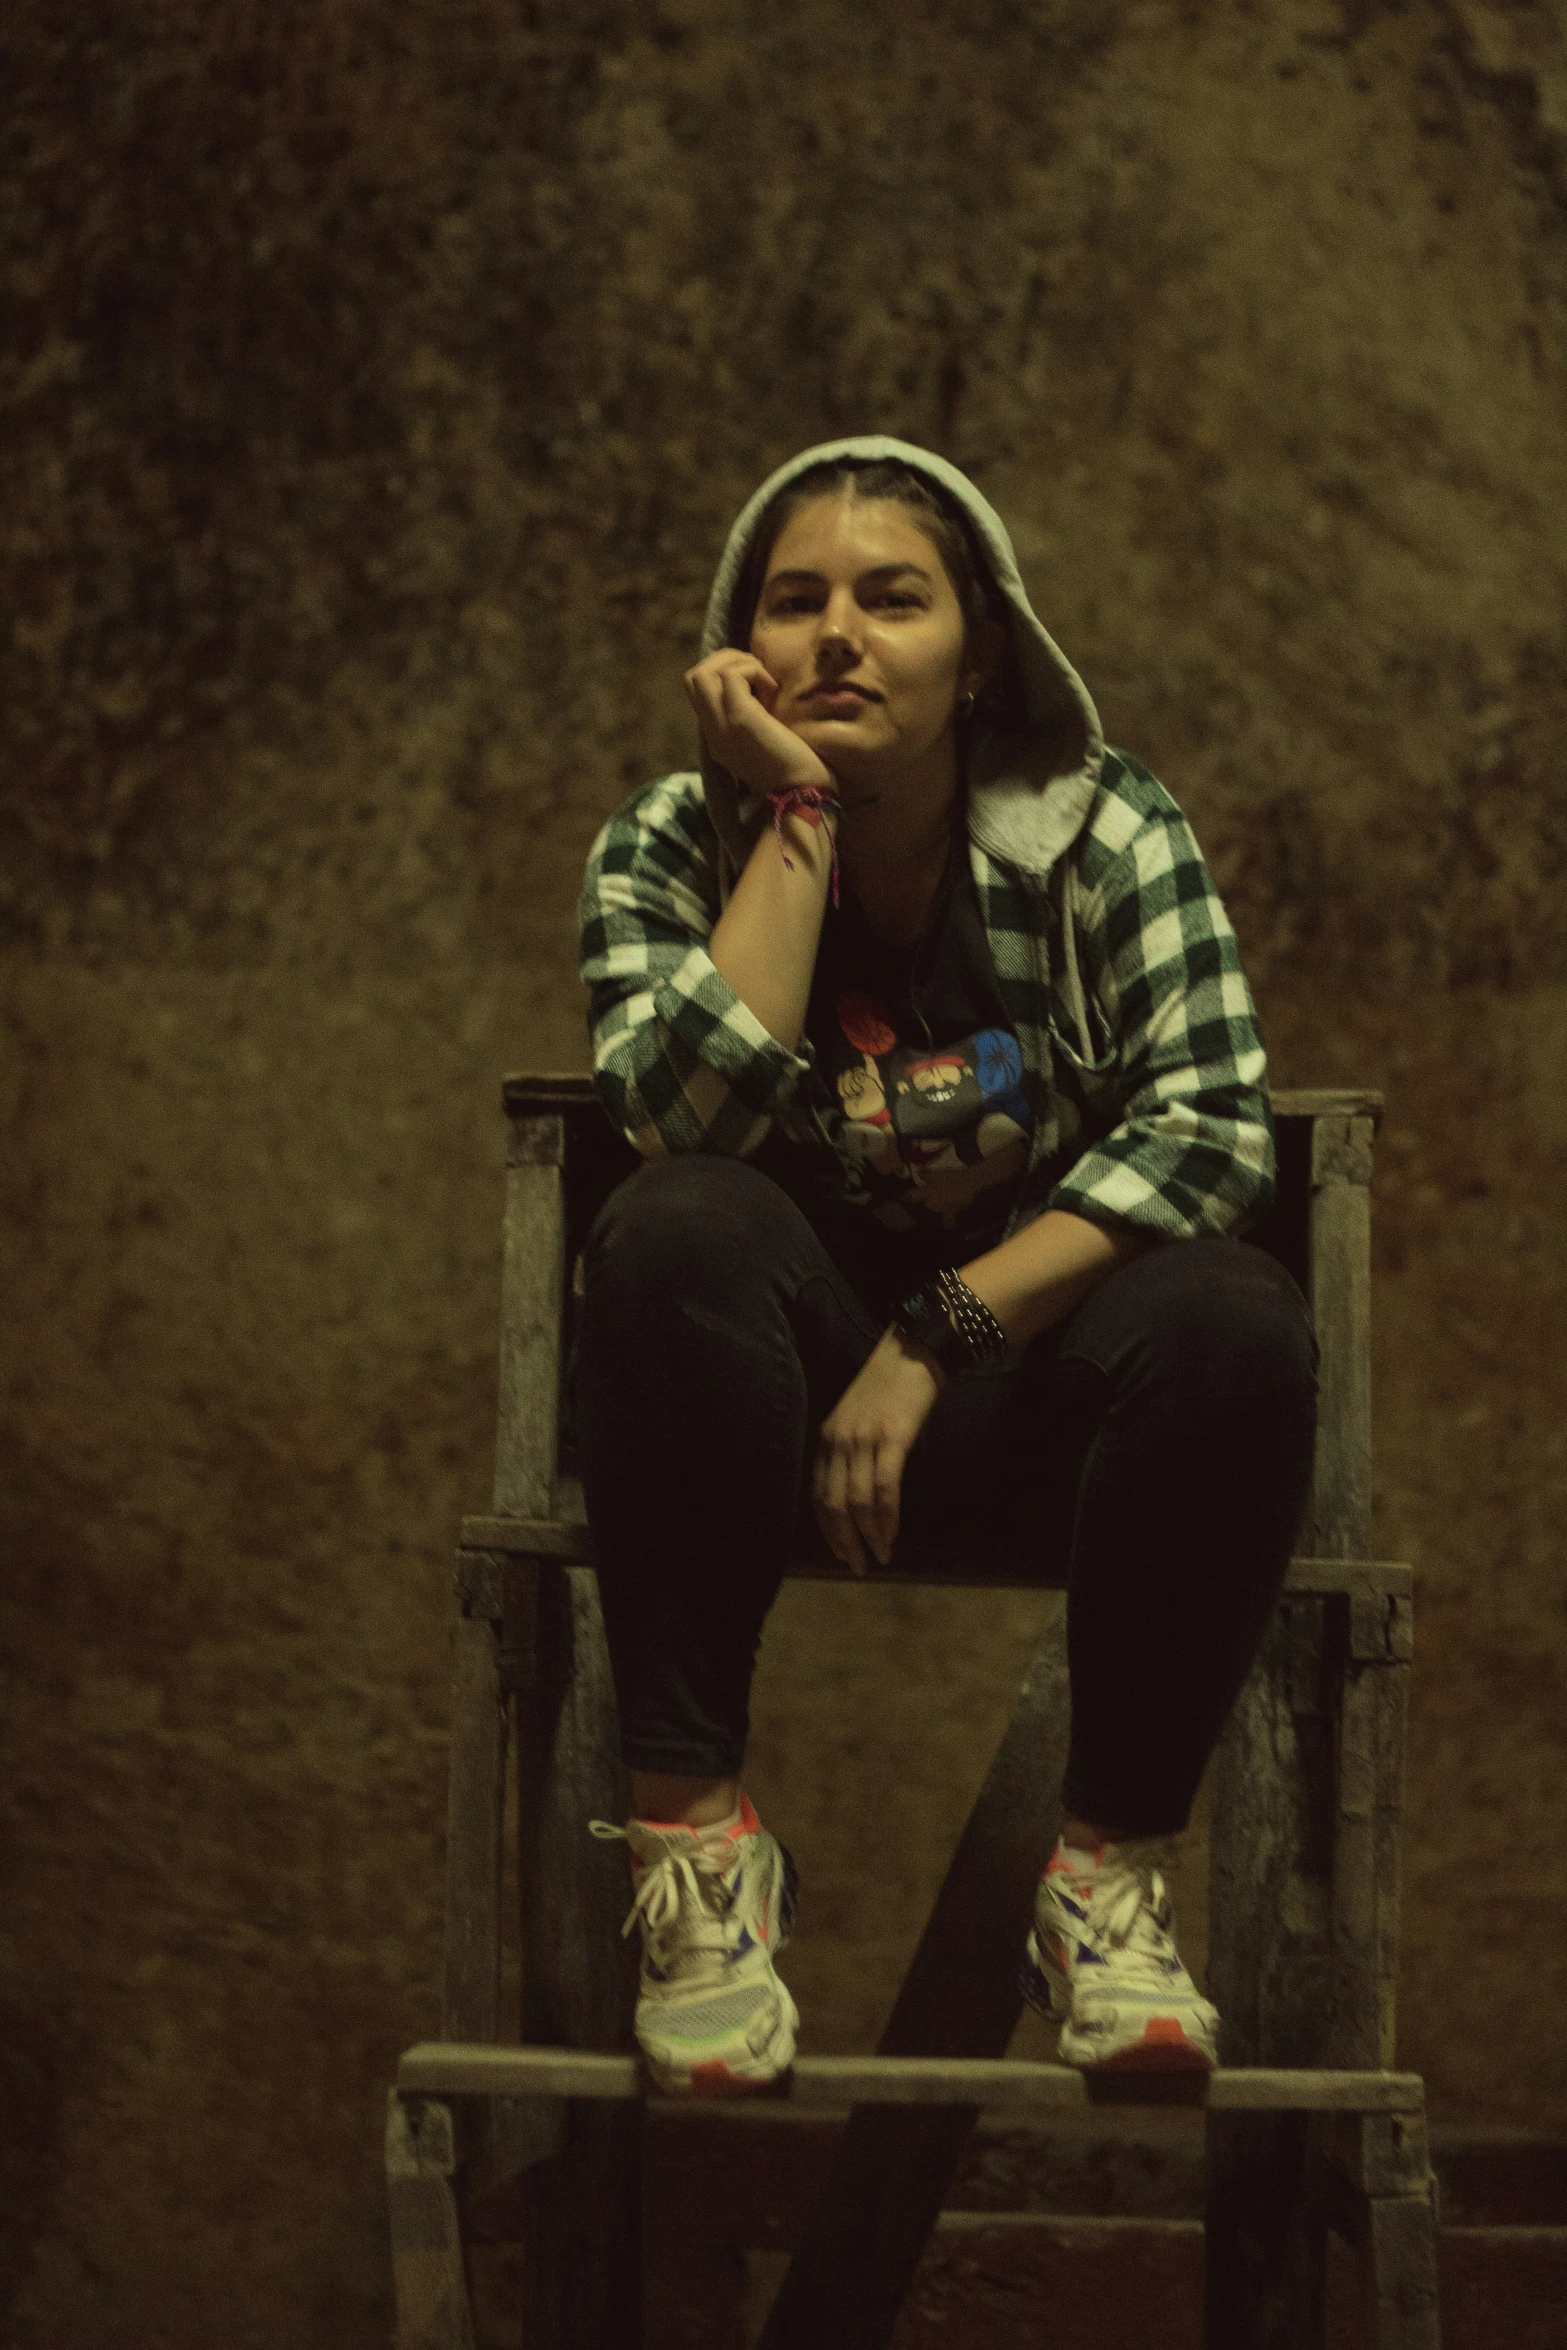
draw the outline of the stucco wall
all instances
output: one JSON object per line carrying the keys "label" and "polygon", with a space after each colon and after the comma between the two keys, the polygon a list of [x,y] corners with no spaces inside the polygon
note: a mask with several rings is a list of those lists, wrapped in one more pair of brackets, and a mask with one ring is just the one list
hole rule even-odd
{"label": "stucco wall", "polygon": [[[0,2326],[24,2350],[384,2343],[388,2300],[378,2168],[379,2103],[396,2049],[435,2022],[449,1540],[489,1488],[502,1070],[581,1063],[571,909],[583,851],[606,809],[690,748],[680,681],[727,516],[781,455],[838,430],[889,428],[967,465],[1013,524],[1035,600],[1098,694],[1111,736],[1151,762],[1192,813],[1239,924],[1281,1082],[1386,1086],[1376,1197],[1379,1549],[1420,1571],[1402,2046],[1443,2118],[1567,2127],[1562,1845],[1567,1067],[1563,351],[1567,39],[1559,0],[1258,0],[797,6],[768,19],[729,0],[106,6],[13,0],[0,33],[11,161],[0,185],[0,252],[22,328],[3,356],[0,523],[13,625],[3,659],[4,1440]],[[872,2034],[1038,1611],[1033,1601],[793,1591],[768,1646],[753,1783],[801,1853],[811,1910],[792,1970],[818,2048]]]}

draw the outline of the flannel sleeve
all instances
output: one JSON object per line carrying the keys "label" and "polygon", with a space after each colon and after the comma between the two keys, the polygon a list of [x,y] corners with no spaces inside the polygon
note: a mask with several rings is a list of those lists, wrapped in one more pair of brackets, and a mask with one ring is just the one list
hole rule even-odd
{"label": "flannel sleeve", "polygon": [[808,1057],[786,1050],[747,1008],[712,962],[707,945],[719,914],[718,847],[696,775],[678,775],[650,787],[610,817],[590,851],[580,902],[582,976],[588,992],[595,1086],[611,1118],[644,1158],[697,1150],[742,1157],[759,1146],[810,1065]]}
{"label": "flannel sleeve", "polygon": [[1118,1046],[1117,1121],[1074,1165],[1045,1203],[1094,1221],[1131,1225],[1171,1237],[1219,1235],[1239,1229],[1267,1207],[1274,1188],[1274,1146],[1264,1047],[1234,932],[1194,837],[1174,803],[1144,819],[1101,877],[1106,956],[1098,990]]}

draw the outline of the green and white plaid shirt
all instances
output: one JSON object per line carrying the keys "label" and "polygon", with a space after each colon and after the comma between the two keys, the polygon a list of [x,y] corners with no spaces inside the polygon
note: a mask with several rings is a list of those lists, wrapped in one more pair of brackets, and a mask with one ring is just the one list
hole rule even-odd
{"label": "green and white plaid shirt", "polygon": [[[1192,832],[1174,801],[1136,760],[1107,749],[1085,820],[1065,852],[1042,875],[1002,861],[970,838],[972,869],[1001,996],[1019,1042],[1035,1126],[1010,1232],[1051,1207],[1172,1237],[1232,1233],[1265,1208],[1273,1193],[1274,1153],[1264,1050],[1234,933]],[[589,992],[596,1087],[611,1118],[645,1157],[696,1150],[744,1157],[776,1126],[797,1142],[831,1151],[832,1098],[814,1070],[808,1038],[795,1053],[775,1041],[716,970],[707,945],[721,911],[720,846],[697,773],[675,773],[639,792],[607,821],[590,854],[581,901],[583,977]]]}

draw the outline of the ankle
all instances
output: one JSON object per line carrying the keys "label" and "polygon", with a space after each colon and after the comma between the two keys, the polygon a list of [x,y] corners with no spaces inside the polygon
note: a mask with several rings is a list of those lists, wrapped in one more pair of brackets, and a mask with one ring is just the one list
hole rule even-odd
{"label": "ankle", "polygon": [[1092,1855],[1106,1844],[1119,1844],[1132,1840],[1129,1832],[1114,1826],[1086,1820],[1076,1815],[1067,1815],[1061,1822],[1059,1844]]}
{"label": "ankle", "polygon": [[722,1824],[737,1814],[741,1805],[738,1778],[717,1778],[633,1771],[631,1783],[631,1816],[648,1823],[702,1828]]}

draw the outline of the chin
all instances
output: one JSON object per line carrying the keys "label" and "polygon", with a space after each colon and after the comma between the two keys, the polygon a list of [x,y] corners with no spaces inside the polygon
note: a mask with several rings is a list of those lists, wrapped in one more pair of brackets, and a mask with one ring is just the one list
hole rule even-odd
{"label": "chin", "polygon": [[826,762],[854,760],[858,761],[884,759],[894,746],[867,740],[862,721],[851,719],[814,719],[793,728]]}

